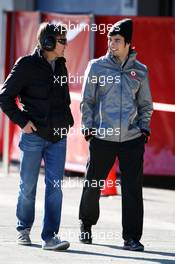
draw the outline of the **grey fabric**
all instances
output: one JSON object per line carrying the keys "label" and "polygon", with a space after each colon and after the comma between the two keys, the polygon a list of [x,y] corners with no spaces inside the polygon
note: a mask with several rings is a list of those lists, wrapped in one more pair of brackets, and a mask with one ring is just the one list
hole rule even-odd
{"label": "grey fabric", "polygon": [[90,61],[85,73],[82,94],[81,108],[82,116],[82,128],[85,129],[93,128],[94,134],[92,134],[98,138],[111,141],[120,142],[127,141],[141,136],[141,128],[150,132],[150,120],[153,109],[152,101],[149,84],[147,68],[145,65],[136,60],[136,51],[131,51],[127,60],[124,65],[120,65],[112,54],[108,53],[104,56]]}

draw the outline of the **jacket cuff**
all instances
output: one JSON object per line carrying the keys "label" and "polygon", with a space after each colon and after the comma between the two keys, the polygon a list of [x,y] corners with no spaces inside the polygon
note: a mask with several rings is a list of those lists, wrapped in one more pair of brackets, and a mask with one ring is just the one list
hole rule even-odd
{"label": "jacket cuff", "polygon": [[15,123],[23,129],[27,124],[29,121],[29,119],[24,115],[22,111],[21,110],[20,116],[21,117],[15,120],[16,122]]}
{"label": "jacket cuff", "polygon": [[145,134],[148,138],[150,136],[150,132],[148,130],[144,129],[139,129],[141,130],[141,133]]}
{"label": "jacket cuff", "polygon": [[149,123],[145,122],[144,122],[140,120],[139,123],[140,130],[144,130],[149,132],[150,133]]}

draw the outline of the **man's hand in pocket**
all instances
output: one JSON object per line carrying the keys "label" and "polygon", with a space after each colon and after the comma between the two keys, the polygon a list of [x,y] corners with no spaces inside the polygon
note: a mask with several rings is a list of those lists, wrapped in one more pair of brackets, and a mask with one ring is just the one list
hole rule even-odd
{"label": "man's hand in pocket", "polygon": [[29,134],[30,133],[34,133],[32,132],[37,131],[37,129],[33,123],[31,122],[33,121],[29,121],[23,129],[24,132]]}

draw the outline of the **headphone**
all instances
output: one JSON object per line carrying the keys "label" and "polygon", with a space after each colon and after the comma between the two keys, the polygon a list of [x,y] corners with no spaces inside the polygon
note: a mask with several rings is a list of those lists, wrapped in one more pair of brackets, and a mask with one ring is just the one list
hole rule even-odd
{"label": "headphone", "polygon": [[53,51],[55,49],[56,45],[56,36],[50,34],[50,32],[52,29],[54,25],[52,24],[47,24],[45,31],[45,33],[41,42],[41,48],[47,51]]}

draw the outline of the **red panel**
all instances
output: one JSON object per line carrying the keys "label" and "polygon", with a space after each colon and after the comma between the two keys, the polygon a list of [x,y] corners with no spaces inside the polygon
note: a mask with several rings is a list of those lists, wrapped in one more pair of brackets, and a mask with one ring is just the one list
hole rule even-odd
{"label": "red panel", "polygon": [[[173,62],[175,58],[174,46],[175,46],[175,18],[160,18],[134,17],[134,30],[133,43],[138,53],[138,58],[149,67],[151,89],[154,103],[175,104],[175,89],[174,91],[175,82],[173,74]],[[145,165],[145,173],[154,174],[175,175],[175,113],[173,112],[155,110],[153,115],[151,127],[152,129],[152,135],[150,143],[146,146]],[[8,43],[15,43],[15,55],[14,60],[20,56],[29,53],[33,48],[35,44],[35,34],[38,26],[39,14],[35,13],[17,12],[13,18],[16,30],[14,38],[8,40]],[[73,76],[80,76],[83,74],[89,59],[89,42],[90,34],[86,34],[82,32],[71,40],[70,39],[66,54],[69,71]],[[88,147],[81,135],[69,136],[68,141],[68,147],[67,164],[74,164],[85,165],[87,156]],[[80,100],[81,82],[74,84],[70,84],[72,97],[72,108],[75,119],[76,128],[80,126],[80,119],[79,104]],[[42,20],[60,20],[64,23],[69,20],[73,23],[83,21],[90,24],[90,18],[87,16],[73,16],[54,14],[48,14],[43,16]],[[106,53],[107,47],[107,41],[106,34],[102,34],[98,31],[96,35],[95,57],[98,57]],[[96,21],[97,25],[104,24],[113,24],[122,17],[113,17],[97,16]],[[6,73],[9,72],[10,58],[9,47],[7,43],[6,58]],[[12,18],[9,13],[8,23],[10,27],[8,32],[11,32]],[[16,149],[12,154],[13,158],[16,156]],[[12,35],[8,34],[7,38]]]}
{"label": "red panel", "polygon": [[[175,45],[175,18],[163,18],[155,17],[157,18],[147,17],[132,17],[134,23],[133,44],[138,54],[138,59],[149,67],[149,72],[151,88],[153,99],[155,103],[174,104],[175,109],[175,80],[173,72],[174,67],[175,55],[174,49]],[[170,175],[175,175],[175,112],[161,111],[154,110],[151,125],[152,131],[151,142],[146,146],[145,165],[145,173],[149,174]],[[101,34],[99,30],[96,35],[95,58],[105,54],[107,49],[107,41],[106,34]],[[122,17],[97,16],[96,21],[97,25],[104,24],[112,24],[118,21]]]}
{"label": "red panel", "polygon": [[[78,101],[75,97],[75,95],[73,92],[72,103],[72,109],[75,120],[76,120],[75,125],[71,130],[71,133],[68,138],[68,146],[66,164],[67,169],[80,171],[84,170],[87,158],[87,145],[81,134],[80,127],[80,113],[79,109],[80,105],[80,100],[81,84],[78,78],[76,82],[70,84],[70,90],[77,91],[78,97]],[[82,31],[75,35],[76,32],[68,32],[68,46],[66,52],[67,63],[70,75],[71,76],[79,77],[83,75],[87,64],[89,59],[89,51],[90,33],[86,30],[87,31]],[[36,32],[38,28],[38,24],[39,18],[38,13],[34,13],[32,18],[32,13],[24,12],[16,12],[15,23],[16,34],[15,37],[15,59],[20,56],[25,55],[30,53],[34,47],[36,43]],[[77,25],[83,23],[90,24],[90,16],[74,16],[55,14],[46,14],[42,16],[42,21],[54,22],[55,23],[60,21],[65,24],[73,24]],[[19,138],[20,128],[15,125],[15,132],[13,138],[13,143],[11,149],[11,159],[19,159],[18,138]]]}
{"label": "red panel", "polygon": [[15,12],[15,26],[14,45],[14,50],[15,50],[14,54],[15,60],[20,57],[23,56],[30,54],[34,49],[37,43],[36,38],[36,36],[38,28],[40,21],[40,14],[37,12]]}
{"label": "red panel", "polygon": [[[40,16],[38,12],[17,12],[11,13],[13,12],[8,12],[7,15],[7,26],[8,28],[6,37],[7,41],[6,40],[7,45],[6,52],[6,65],[5,69],[6,77],[10,71],[11,68],[17,59],[22,56],[26,55],[33,51],[34,48],[36,44],[36,32],[39,24],[40,18]],[[9,145],[10,153],[10,158],[17,159],[19,159],[19,155],[17,146],[16,145],[16,141],[15,139],[19,136],[20,130],[17,126],[10,122],[10,133],[9,137],[10,141]],[[8,33],[10,32],[11,34]]]}
{"label": "red panel", "polygon": [[65,57],[67,60],[67,65],[70,76],[72,76],[77,77],[77,81],[74,82],[70,77],[70,90],[73,91],[81,91],[81,85],[82,85],[79,81],[79,77],[84,75],[85,70],[90,57],[90,33],[87,29],[85,30],[78,30],[82,27],[79,26],[85,24],[89,25],[90,23],[90,16],[86,15],[74,15],[58,14],[50,13],[48,14],[43,14],[42,17],[42,21],[44,21],[52,23],[58,23],[60,22],[64,24],[68,30],[67,39],[68,37],[68,45],[65,52]]}
{"label": "red panel", "polygon": [[44,14],[42,17],[42,21],[45,21],[55,23],[61,22],[65,25],[68,31],[67,37],[68,39],[68,45],[66,49],[65,56],[68,62],[66,62],[70,76],[74,76],[78,80],[69,79],[69,86],[71,93],[71,101],[72,99],[71,108],[75,122],[73,127],[70,130],[68,137],[68,141],[66,161],[66,170],[79,171],[81,172],[85,170],[86,160],[87,162],[88,145],[85,141],[83,137],[81,132],[80,115],[80,98],[82,82],[80,82],[80,77],[83,76],[87,65],[90,58],[90,31],[88,31],[88,28],[79,31],[80,25],[85,24],[90,25],[90,16],[86,15],[80,15]]}
{"label": "red panel", "polygon": [[[13,27],[13,20],[14,16],[12,12],[7,12],[6,15],[6,29],[5,44],[6,42],[5,48],[6,46],[5,53],[5,69],[4,73],[6,78],[9,72],[10,72],[11,66],[11,60],[13,64],[13,56],[14,50],[13,45],[10,44],[13,43],[13,32],[14,34]],[[0,113],[1,117],[0,118],[1,118],[0,139],[0,156],[2,153],[3,146],[4,128],[4,123],[5,117],[4,113]],[[14,123],[13,125],[10,121],[9,138],[9,149],[11,148],[12,138],[13,140],[14,127]]]}

